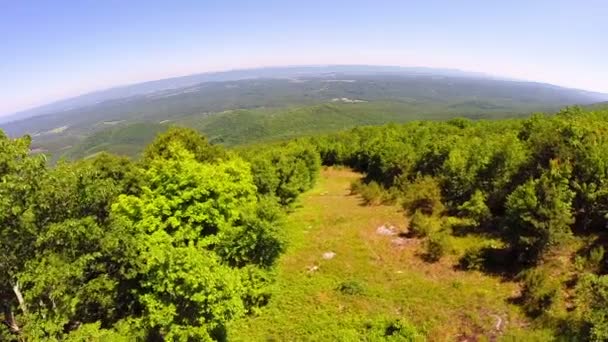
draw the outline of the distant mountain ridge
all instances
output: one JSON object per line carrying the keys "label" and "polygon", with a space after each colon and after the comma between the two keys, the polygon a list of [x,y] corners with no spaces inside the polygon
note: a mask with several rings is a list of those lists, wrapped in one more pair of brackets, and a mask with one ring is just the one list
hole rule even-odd
{"label": "distant mountain ridge", "polygon": [[[203,73],[150,81],[128,85],[114,87],[89,93],[58,101],[52,103],[0,117],[0,124],[36,116],[66,111],[94,105],[109,100],[114,100],[153,93],[166,90],[184,88],[207,82],[218,82],[233,81],[259,78],[264,79],[305,77],[310,76],[326,76],[334,73],[356,75],[374,75],[382,74],[405,75],[430,75],[452,77],[485,78],[508,80],[507,79],[476,72],[470,72],[453,69],[441,69],[421,67],[376,66],[365,65],[328,65],[320,66],[267,67],[267,68],[246,69]],[[598,94],[598,101],[608,100],[608,94]],[[594,94],[592,91],[584,93]]]}
{"label": "distant mountain ridge", "polygon": [[13,138],[27,133],[33,138],[33,150],[46,153],[56,160],[61,157],[78,158],[105,151],[134,156],[160,131],[173,124],[196,128],[218,144],[235,145],[339,130],[357,126],[421,120],[447,119],[457,117],[476,119],[492,119],[523,116],[533,112],[555,112],[564,106],[577,105],[590,106],[608,99],[608,95],[547,84],[506,79],[483,74],[441,69],[362,66],[306,66],[241,70],[187,76],[114,88],[77,97],[19,113],[0,122],[0,129]]}

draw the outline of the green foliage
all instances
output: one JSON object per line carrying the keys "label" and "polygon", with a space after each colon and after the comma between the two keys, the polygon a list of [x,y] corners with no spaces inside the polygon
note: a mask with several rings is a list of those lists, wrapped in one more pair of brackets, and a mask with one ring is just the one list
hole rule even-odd
{"label": "green foliage", "polygon": [[350,188],[349,186],[350,193],[351,195],[360,194],[365,184],[361,179],[356,179],[350,183]]}
{"label": "green foliage", "polygon": [[589,256],[589,262],[599,268],[603,262],[605,257],[605,250],[603,246],[598,246],[591,249]]}
{"label": "green foliage", "polygon": [[265,147],[263,151],[259,149],[253,148],[242,152],[244,158],[250,161],[255,184],[260,195],[277,197],[282,205],[289,205],[293,203],[299,194],[311,188],[315,182],[321,166],[319,156],[314,146],[303,142],[293,142],[269,147]]}
{"label": "green foliage", "polygon": [[576,255],[574,261],[574,265],[577,271],[582,272],[593,272],[597,273],[601,271],[604,267],[605,263],[605,250],[603,246],[596,246],[592,248],[587,252],[581,255]]}
{"label": "green foliage", "polygon": [[337,288],[338,291],[344,294],[349,295],[360,295],[364,293],[365,289],[363,285],[359,282],[355,280],[348,280],[350,281],[345,281],[339,284]]}
{"label": "green foliage", "polygon": [[552,160],[550,169],[538,179],[531,180],[518,187],[507,199],[506,206],[506,217],[512,243],[522,261],[535,263],[552,247],[565,242],[571,233],[570,225],[574,222],[573,217],[571,203],[574,197],[574,192],[569,189],[568,179],[570,174],[570,169],[568,165],[560,166],[556,160]]}
{"label": "green foliage", "polygon": [[577,311],[584,325],[582,334],[586,340],[593,341],[605,341],[608,337],[608,276],[598,276],[591,274],[587,274],[581,280],[577,286],[576,290],[577,296]]}
{"label": "green foliage", "polygon": [[[571,270],[578,272],[605,272],[605,253],[597,246],[603,244],[608,214],[608,158],[605,152],[608,148],[608,112],[604,109],[590,110],[567,108],[554,115],[539,114],[523,120],[481,121],[453,120],[446,122],[413,122],[402,125],[387,125],[380,127],[359,127],[348,131],[311,139],[317,146],[325,165],[346,165],[364,173],[366,183],[376,182],[389,192],[398,193],[410,222],[409,228],[413,235],[432,237],[451,228],[456,232],[502,240],[506,244],[498,249],[479,246],[467,250],[460,260],[460,267],[510,275],[523,269],[534,273],[534,267],[557,267],[555,280]],[[554,309],[554,303],[561,295],[563,285],[531,272],[524,282],[524,306],[531,315],[548,314],[542,324],[571,317],[560,304]],[[582,256],[571,255],[579,248],[586,251]],[[427,242],[427,248],[438,246]],[[576,275],[567,285],[576,282]]]}
{"label": "green foliage", "polygon": [[447,254],[450,248],[450,243],[449,238],[446,233],[440,232],[430,235],[424,244],[425,252],[425,259],[431,262],[436,262],[440,260],[443,256]]}
{"label": "green foliage", "polygon": [[544,269],[533,269],[526,272],[524,276],[521,297],[523,308],[530,316],[538,316],[548,311],[557,300],[560,292],[559,283],[553,278]]}
{"label": "green foliage", "polygon": [[373,181],[369,183],[362,185],[358,190],[362,198],[365,205],[378,205],[383,202],[384,192],[381,186]]}
{"label": "green foliage", "polygon": [[473,194],[470,199],[459,206],[458,209],[461,215],[468,218],[472,219],[476,225],[480,225],[488,221],[491,217],[491,213],[486,203],[486,197],[484,193],[477,189]]}
{"label": "green foliage", "polygon": [[410,218],[409,227],[409,231],[414,235],[420,237],[425,237],[433,234],[440,231],[444,228],[444,221],[442,218],[435,216],[430,216],[425,214],[420,211],[416,211]]}
{"label": "green foliage", "polygon": [[466,250],[464,254],[459,261],[459,265],[462,269],[471,270],[483,270],[486,260],[485,262],[484,248],[471,248]]}
{"label": "green foliage", "polygon": [[426,341],[426,337],[417,329],[408,322],[401,319],[391,320],[375,322],[369,326],[369,332],[366,340],[371,341],[392,341],[415,342],[419,342]]}
{"label": "green foliage", "polygon": [[143,161],[148,163],[156,159],[162,159],[164,160],[173,158],[173,145],[178,145],[182,148],[191,153],[198,162],[211,162],[225,157],[224,151],[217,147],[210,144],[206,138],[193,129],[180,127],[171,127],[165,132],[158,135],[152,143],[147,146],[143,154]]}
{"label": "green foliage", "polygon": [[[273,266],[286,245],[282,230],[282,212],[315,183],[321,163],[344,165],[364,173],[365,179],[351,188],[368,203],[379,203],[399,198],[410,219],[410,231],[416,236],[429,236],[424,245],[431,260],[439,260],[449,248],[447,235],[452,226],[473,225],[478,239],[490,237],[505,243],[503,257],[491,262],[502,274],[512,262],[527,268],[522,298],[525,310],[532,315],[552,315],[563,286],[541,270],[568,263],[573,250],[567,242],[578,241],[576,249],[585,251],[568,270],[599,273],[604,271],[604,239],[608,209],[608,111],[568,108],[553,116],[536,115],[526,120],[423,122],[377,127],[361,127],[330,135],[277,144],[248,147],[231,153],[213,145],[192,129],[171,128],[148,147],[140,163],[102,153],[74,163],[62,161],[48,169],[43,155],[32,155],[29,150],[30,138],[11,139],[0,133],[0,272],[0,303],[5,309],[7,326],[1,338],[17,332],[32,340],[130,337],[134,339],[167,339],[176,340],[224,338],[226,325],[236,317],[255,312],[269,300]],[[589,339],[604,340],[604,313],[594,302],[602,303],[602,277],[580,279],[573,323],[581,321]],[[460,260],[462,268],[486,270],[490,249],[469,249]],[[340,111],[337,104],[324,106],[322,111]]]}
{"label": "green foliage", "polygon": [[[252,264],[258,265],[264,267],[270,267],[282,252],[284,249],[284,244],[280,234],[280,224],[275,220],[266,220],[255,214],[250,214],[243,217],[234,228],[224,233],[220,241],[216,247],[218,254],[222,256],[222,259],[235,266],[241,267],[245,265]],[[271,213],[262,213],[262,215],[268,215]]]}
{"label": "green foliage", "polygon": [[[193,131],[174,128],[159,137],[147,150],[143,163],[136,164],[127,159],[102,153],[88,159],[73,163],[61,162],[52,169],[45,168],[43,156],[29,156],[29,138],[11,140],[0,134],[0,205],[3,210],[0,216],[0,231],[3,250],[0,267],[5,276],[0,281],[0,293],[8,329],[0,334],[5,339],[24,338],[28,340],[225,340],[227,322],[254,311],[269,300],[268,284],[272,281],[272,267],[285,246],[281,232],[283,212],[275,197],[262,195],[255,186],[250,164],[207,143],[205,139]],[[306,171],[303,188],[309,188],[317,177],[309,172],[318,171],[318,155],[306,150],[296,155]]]}
{"label": "green foliage", "polygon": [[426,215],[440,215],[444,210],[444,206],[441,199],[441,190],[437,181],[431,177],[427,176],[420,178],[405,187],[403,201],[403,205],[405,209],[412,213],[419,211]]}

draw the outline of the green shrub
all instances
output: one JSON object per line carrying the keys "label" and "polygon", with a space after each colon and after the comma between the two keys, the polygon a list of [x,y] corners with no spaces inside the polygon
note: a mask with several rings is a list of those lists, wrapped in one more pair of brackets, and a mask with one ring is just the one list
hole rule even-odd
{"label": "green shrub", "polygon": [[380,205],[383,201],[384,195],[384,191],[382,187],[376,182],[373,181],[368,184],[365,184],[361,186],[359,191],[365,205]]}
{"label": "green shrub", "polygon": [[482,191],[478,190],[473,193],[470,199],[458,207],[460,214],[464,217],[472,219],[476,225],[480,225],[487,221],[491,217],[491,213],[486,203],[486,195]]}
{"label": "green shrub", "polygon": [[505,205],[506,222],[509,227],[507,237],[517,254],[520,261],[526,264],[536,264],[544,257],[551,248],[567,242],[572,233],[570,226],[574,221],[572,203],[575,194],[569,187],[569,178],[571,174],[571,166],[567,164],[560,164],[558,160],[551,160],[549,169],[544,172],[539,179],[532,179],[517,187],[507,198]]}
{"label": "green shrub", "polygon": [[545,270],[539,269],[531,269],[525,273],[521,298],[523,307],[527,314],[533,317],[536,317],[548,311],[557,300],[559,295],[559,283],[549,276],[549,275]]}
{"label": "green shrub", "polygon": [[337,289],[340,292],[347,295],[359,295],[364,293],[364,286],[359,282],[355,280],[351,280],[340,283]]}
{"label": "green shrub", "polygon": [[420,177],[414,182],[405,186],[405,190],[403,202],[403,208],[410,213],[413,213],[419,211],[427,215],[440,215],[445,209],[445,208],[442,202],[441,189],[438,182],[435,178],[428,176]]}
{"label": "green shrub", "polygon": [[437,232],[441,230],[443,226],[443,220],[439,217],[426,215],[420,211],[417,211],[411,216],[409,226],[409,230],[414,236],[421,237],[425,237],[433,233]]}
{"label": "green shrub", "polygon": [[449,250],[450,246],[449,238],[446,233],[436,233],[429,236],[429,237],[425,242],[425,257],[428,261],[432,262],[436,262],[440,260]]}
{"label": "green shrub", "polygon": [[603,246],[596,246],[589,251],[586,255],[579,255],[575,256],[574,263],[575,269],[579,272],[599,272],[602,268],[604,262],[605,252]]}
{"label": "green shrub", "polygon": [[350,193],[351,195],[360,194],[364,185],[364,184],[361,179],[356,179],[350,183],[350,189],[349,187]]}
{"label": "green shrub", "polygon": [[584,324],[582,334],[585,340],[594,341],[604,341],[608,340],[608,276],[599,276],[592,274],[588,274],[582,277],[576,289],[577,299],[577,311]]}
{"label": "green shrub", "polygon": [[367,328],[370,330],[364,340],[369,341],[406,341],[410,342],[419,341],[426,341],[424,334],[410,323],[402,319],[398,319],[396,320],[392,320],[376,322],[369,324]]}
{"label": "green shrub", "polygon": [[590,264],[598,268],[600,268],[602,263],[604,259],[605,253],[603,246],[597,246],[590,251],[588,260]]}
{"label": "green shrub", "polygon": [[485,260],[484,249],[476,248],[471,248],[466,250],[464,254],[459,261],[459,265],[462,269],[469,270],[481,270],[484,268]]}

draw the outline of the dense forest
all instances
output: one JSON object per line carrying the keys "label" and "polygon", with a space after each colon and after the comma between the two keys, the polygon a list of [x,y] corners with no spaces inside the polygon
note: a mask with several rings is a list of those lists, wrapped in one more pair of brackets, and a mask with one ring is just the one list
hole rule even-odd
{"label": "dense forest", "polygon": [[[256,315],[273,297],[272,286],[276,261],[289,243],[283,231],[284,217],[297,206],[298,196],[313,187],[322,165],[353,168],[365,176],[352,184],[351,191],[361,197],[365,205],[399,204],[409,221],[408,236],[423,241],[425,262],[434,263],[452,253],[450,236],[476,235],[486,240],[460,255],[457,267],[460,272],[481,272],[519,283],[521,289],[516,302],[535,325],[551,330],[550,339],[603,341],[608,339],[608,282],[605,249],[608,203],[608,111],[572,107],[553,115],[535,115],[529,118],[489,121],[458,119],[359,127],[341,132],[230,150],[213,144],[192,129],[174,127],[156,137],[137,160],[102,153],[86,159],[49,166],[44,155],[30,153],[30,137],[12,139],[0,134],[0,223],[1,267],[0,292],[4,315],[4,328],[0,332],[0,340],[107,340],[190,341],[227,339],[229,323],[247,315]],[[424,340],[424,334],[407,325],[392,325],[366,340]],[[346,292],[358,293],[358,285],[346,284]]]}
{"label": "dense forest", "polygon": [[43,155],[29,155],[29,137],[11,139],[0,135],[0,209],[1,278],[0,288],[4,317],[0,339],[33,341],[52,340],[82,341],[87,340],[123,341],[144,340],[221,340],[225,338],[224,326],[227,321],[254,311],[269,299],[267,287],[271,279],[270,269],[283,248],[281,220],[284,210],[298,195],[312,185],[320,167],[318,155],[312,147],[290,144],[253,156],[247,161],[233,153],[211,145],[200,134],[188,129],[174,128],[157,137],[137,162],[106,154],[73,163],[62,162],[48,169]]}

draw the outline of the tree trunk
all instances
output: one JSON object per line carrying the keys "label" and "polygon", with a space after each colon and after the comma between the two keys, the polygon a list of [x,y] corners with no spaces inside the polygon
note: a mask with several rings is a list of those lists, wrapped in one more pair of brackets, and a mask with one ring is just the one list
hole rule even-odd
{"label": "tree trunk", "polygon": [[4,304],[4,313],[5,319],[3,322],[8,328],[11,333],[14,334],[20,334],[20,329],[14,317],[14,315],[8,304]]}
{"label": "tree trunk", "polygon": [[13,292],[14,292],[19,304],[19,308],[20,308],[23,314],[27,314],[27,309],[24,302],[23,296],[19,288],[19,284],[17,281],[13,287]]}

